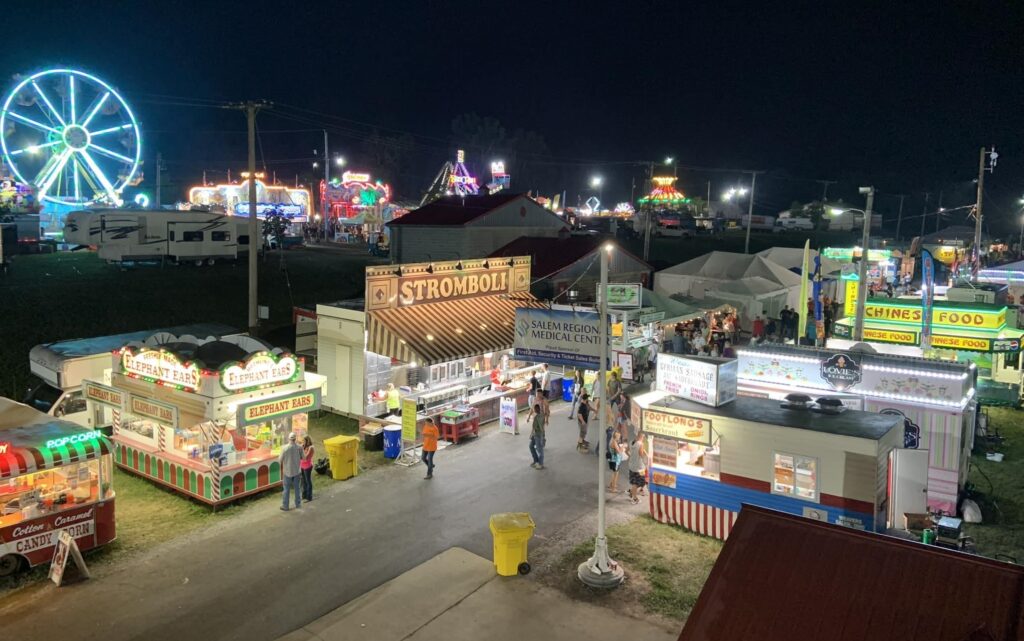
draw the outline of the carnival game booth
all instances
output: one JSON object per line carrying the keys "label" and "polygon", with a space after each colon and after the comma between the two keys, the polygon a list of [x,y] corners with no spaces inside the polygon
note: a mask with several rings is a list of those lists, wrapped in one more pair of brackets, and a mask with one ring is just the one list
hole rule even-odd
{"label": "carnival game booth", "polygon": [[785,406],[776,400],[742,397],[715,407],[668,395],[641,410],[650,454],[650,510],[654,519],[720,539],[726,539],[744,503],[865,530],[880,531],[887,527],[888,472],[890,454],[902,445],[902,421],[897,417],[853,410],[824,414],[809,406]]}
{"label": "carnival game booth", "polygon": [[323,378],[305,372],[303,360],[248,336],[198,337],[159,333],[114,351],[109,386],[97,381],[85,382],[95,391],[87,395],[88,403],[108,405],[114,410],[113,434],[115,461],[120,467],[211,505],[216,506],[278,486],[282,482],[278,456],[292,431],[304,437],[308,423],[307,413],[319,408]]}
{"label": "carnival game booth", "polygon": [[[499,418],[502,399],[512,398],[517,409],[526,408],[530,376],[541,377],[542,365],[516,361],[512,354],[516,309],[548,307],[530,294],[530,257],[511,257],[366,267],[366,299],[316,305],[318,371],[328,379],[324,406],[333,411],[367,419],[381,418],[390,412],[386,402],[389,384],[398,389],[403,409],[415,402],[418,424],[447,412],[474,416],[478,425]],[[550,368],[549,381],[551,390],[559,389],[563,371]]]}
{"label": "carnival game booth", "polygon": [[53,417],[5,398],[0,398],[0,577],[11,575],[20,569],[49,562],[53,558],[58,532],[67,529],[82,551],[109,544],[115,537],[115,495],[112,484],[111,446],[99,431],[85,429],[73,423]]}
{"label": "carnival game booth", "polygon": [[[918,300],[899,299],[895,300],[868,300],[865,310],[864,340],[886,350],[891,346],[918,348],[899,352],[934,359],[976,364],[978,372],[978,401],[984,404],[1015,405],[1019,403],[1022,379],[1021,350],[1023,331],[1007,326],[1007,307],[1001,304],[963,303],[936,300],[933,305],[930,343],[922,349],[921,338],[923,307]],[[850,339],[853,335],[853,316],[835,322],[833,334],[837,339]]]}
{"label": "carnival game booth", "polygon": [[927,509],[956,514],[959,492],[967,481],[977,407],[975,399],[976,368],[969,363],[946,362],[863,350],[822,349],[773,344],[744,347],[737,352],[738,395],[782,400],[794,392],[816,398],[824,396],[840,400],[845,407],[897,417],[902,421],[901,472],[919,482],[921,491],[897,499],[896,513],[924,513]]}

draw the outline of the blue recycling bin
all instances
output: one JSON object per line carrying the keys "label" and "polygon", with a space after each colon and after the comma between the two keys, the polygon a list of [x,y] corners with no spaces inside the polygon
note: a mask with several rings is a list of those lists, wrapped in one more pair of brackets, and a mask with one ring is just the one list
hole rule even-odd
{"label": "blue recycling bin", "polygon": [[395,425],[393,426],[389,425],[384,427],[383,433],[384,437],[384,455],[386,458],[395,459],[401,455],[402,447],[402,430],[401,426]]}
{"label": "blue recycling bin", "polygon": [[562,400],[566,402],[572,402],[573,398],[573,394],[574,380],[571,378],[562,378]]}

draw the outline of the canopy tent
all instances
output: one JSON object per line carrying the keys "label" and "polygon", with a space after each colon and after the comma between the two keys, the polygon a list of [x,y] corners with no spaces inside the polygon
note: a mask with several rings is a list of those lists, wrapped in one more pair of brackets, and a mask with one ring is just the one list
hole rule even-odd
{"label": "canopy tent", "polygon": [[698,299],[688,296],[674,295],[670,298],[685,305],[698,308],[701,314],[708,313],[726,312],[736,309],[736,302],[712,297],[706,297],[702,299]]}
{"label": "canopy tent", "polygon": [[[755,254],[792,271],[799,273],[803,263],[803,249],[790,247],[773,247]],[[828,258],[821,258],[821,273],[823,278],[840,274],[844,262]],[[811,248],[809,269],[813,273],[814,266],[813,261],[815,256],[819,255],[819,251]]]}
{"label": "canopy tent", "polygon": [[654,308],[665,313],[664,317],[660,322],[664,324],[672,324],[700,317],[706,312],[699,306],[682,302],[647,289],[642,289],[642,307],[647,308]]}

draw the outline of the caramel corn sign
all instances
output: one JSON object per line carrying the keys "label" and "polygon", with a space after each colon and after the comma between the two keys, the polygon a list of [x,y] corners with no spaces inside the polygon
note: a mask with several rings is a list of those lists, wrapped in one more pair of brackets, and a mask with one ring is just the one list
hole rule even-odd
{"label": "caramel corn sign", "polygon": [[220,383],[225,390],[234,392],[279,383],[290,382],[296,379],[300,373],[299,363],[295,357],[289,354],[276,356],[268,352],[259,352],[249,357],[244,363],[230,365],[220,372]]}

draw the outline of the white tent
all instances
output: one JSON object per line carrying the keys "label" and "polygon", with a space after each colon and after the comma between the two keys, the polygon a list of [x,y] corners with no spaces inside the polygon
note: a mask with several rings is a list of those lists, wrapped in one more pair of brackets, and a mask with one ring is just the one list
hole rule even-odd
{"label": "white tent", "polygon": [[[796,302],[801,282],[801,277],[782,266],[757,255],[748,255],[736,253],[716,251],[655,273],[655,292],[671,296],[677,294],[694,297],[698,299],[703,298],[705,291],[718,289],[721,285],[754,278],[760,278],[783,289],[792,290],[792,305]],[[762,283],[751,287],[765,287]]]}
{"label": "white tent", "polygon": [[[775,247],[760,251],[756,255],[791,270],[795,269],[799,270],[802,266],[803,258],[803,249],[790,247]],[[843,262],[828,258],[821,258],[821,273],[823,278],[838,275],[842,268]],[[814,257],[819,255],[818,250],[810,249],[810,270],[814,268],[813,261]]]}

